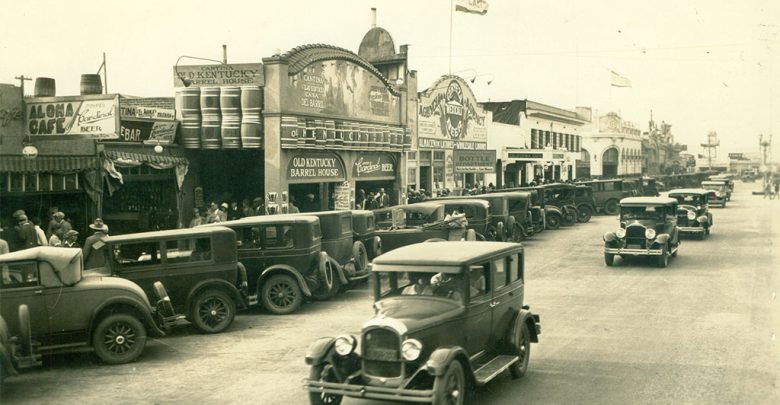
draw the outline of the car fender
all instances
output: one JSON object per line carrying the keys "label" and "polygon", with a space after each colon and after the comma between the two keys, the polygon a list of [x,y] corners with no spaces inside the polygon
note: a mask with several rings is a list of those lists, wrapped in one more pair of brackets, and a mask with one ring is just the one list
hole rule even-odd
{"label": "car fender", "polygon": [[337,275],[341,284],[345,286],[348,282],[348,280],[345,274],[344,268],[334,259],[330,257],[328,257],[328,261],[330,262],[332,267]]}
{"label": "car fender", "polygon": [[381,251],[382,247],[382,242],[381,237],[377,236],[374,236],[371,241],[371,254],[372,258],[377,256],[377,252]]}
{"label": "car fender", "polygon": [[305,357],[305,361],[307,365],[315,366],[321,364],[332,348],[336,339],[335,337],[323,337],[314,342],[308,348]]}
{"label": "car fender", "polygon": [[312,294],[304,278],[299,271],[291,266],[283,264],[277,264],[264,269],[258,279],[257,287],[258,289],[258,293],[263,280],[275,274],[282,273],[289,275],[296,279],[303,294],[307,297],[311,297]]}
{"label": "car fender", "polygon": [[555,206],[547,206],[544,208],[546,215],[552,214],[550,213],[555,213],[561,216],[562,218],[563,214],[563,213],[561,209]]}
{"label": "car fender", "polygon": [[672,235],[666,234],[661,234],[656,236],[655,243],[662,244],[666,244],[669,240],[671,236]]}
{"label": "car fender", "polygon": [[152,336],[165,336],[165,333],[157,324],[150,310],[144,303],[137,299],[125,296],[115,296],[106,300],[93,310],[88,326],[88,343],[92,345],[92,331],[96,325],[96,321],[101,313],[108,308],[115,305],[122,306],[130,306],[143,316],[141,320],[144,324]]}
{"label": "car fender", "polygon": [[516,312],[512,323],[508,331],[507,341],[513,345],[517,345],[516,338],[522,325],[526,325],[528,327],[531,342],[535,343],[539,343],[539,334],[541,334],[541,328],[536,326],[539,321],[538,315],[534,315],[528,309],[523,309]]}
{"label": "car fender", "polygon": [[436,376],[440,376],[444,374],[449,366],[453,361],[462,361],[464,368],[464,370],[469,378],[473,380],[473,371],[470,360],[466,352],[462,347],[456,346],[450,346],[448,347],[441,347],[432,352],[425,364],[425,367],[429,374]]}
{"label": "car fender", "polygon": [[218,289],[227,291],[233,298],[238,307],[246,307],[247,305],[236,286],[235,286],[224,280],[220,279],[209,279],[198,282],[188,293],[185,305],[186,310],[186,314],[190,314],[191,305],[194,299],[203,291],[212,287]]}

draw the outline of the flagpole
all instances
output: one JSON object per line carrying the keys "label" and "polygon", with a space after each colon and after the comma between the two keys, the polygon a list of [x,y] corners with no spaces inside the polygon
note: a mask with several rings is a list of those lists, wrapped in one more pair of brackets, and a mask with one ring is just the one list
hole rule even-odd
{"label": "flagpole", "polygon": [[448,74],[452,75],[452,54],[453,42],[452,38],[453,32],[453,18],[454,0],[450,0],[450,13],[449,36],[449,57],[448,64],[449,62],[448,70]]}

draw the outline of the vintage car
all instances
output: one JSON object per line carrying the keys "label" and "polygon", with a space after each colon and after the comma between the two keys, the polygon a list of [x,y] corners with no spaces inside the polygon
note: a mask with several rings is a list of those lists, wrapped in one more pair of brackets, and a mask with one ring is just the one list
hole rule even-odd
{"label": "vintage car", "polygon": [[425,203],[437,203],[444,206],[445,213],[451,214],[454,212],[465,214],[467,222],[467,229],[473,229],[478,240],[496,240],[497,234],[495,229],[491,223],[491,219],[490,204],[483,199],[469,198],[465,195],[463,198],[459,198],[435,200],[426,201]]}
{"label": "vintage car", "polygon": [[680,245],[679,232],[677,225],[677,200],[671,198],[655,197],[630,197],[620,200],[620,227],[617,231],[605,233],[603,237],[604,243],[604,258],[607,266],[612,266],[616,255],[620,256],[624,259],[628,257],[654,257],[658,267],[667,267],[670,256],[676,256]]}
{"label": "vintage car", "polygon": [[616,215],[619,211],[619,201],[625,197],[634,196],[630,190],[624,188],[624,184],[622,179],[610,179],[608,180],[596,180],[579,183],[591,187],[593,191],[593,196],[597,210],[609,215]]}
{"label": "vintage car", "polygon": [[495,241],[503,241],[512,237],[511,230],[514,226],[515,219],[509,212],[509,202],[505,195],[493,194],[484,194],[480,195],[453,196],[428,199],[425,202],[454,199],[476,199],[488,201],[490,210],[488,218],[488,229],[484,235],[486,240]]}
{"label": "vintage car", "polygon": [[728,190],[726,196],[727,201],[730,201],[732,193],[734,189],[734,183],[733,176],[729,174],[722,174],[716,175],[709,176],[708,180],[713,181],[725,181],[728,185]]}
{"label": "vintage car", "polygon": [[[575,192],[576,188],[573,184],[561,183],[552,183],[538,186],[545,194],[545,205],[548,210],[546,217],[548,228],[553,229],[557,229],[560,225],[569,226],[573,225],[577,222],[578,214],[575,199]],[[557,208],[559,213],[550,209]]]}
{"label": "vintage car", "polygon": [[589,222],[592,216],[596,211],[596,204],[593,195],[593,191],[592,187],[585,185],[577,184],[575,190],[575,201],[578,215],[577,222],[584,223]]}
{"label": "vintage car", "polygon": [[[367,210],[352,210],[352,228],[354,241],[353,246],[353,255],[357,262],[358,258],[363,256],[359,253],[355,253],[356,247],[360,249],[358,242],[363,245],[362,249],[365,250],[367,261],[373,260],[373,258],[382,254],[382,245],[381,238],[375,234],[374,212]],[[367,268],[367,263],[363,268]]]}
{"label": "vintage car", "polygon": [[467,230],[464,223],[460,223],[456,218],[452,218],[446,213],[444,205],[435,201],[428,201],[420,203],[409,204],[374,210],[376,229],[376,234],[382,239],[383,249],[385,253],[404,246],[421,242],[449,240],[477,240],[476,233],[472,230]]}
{"label": "vintage car", "polygon": [[14,374],[17,370],[40,365],[40,355],[93,350],[102,361],[109,364],[120,364],[134,361],[142,354],[148,336],[159,336],[178,319],[172,312],[168,295],[162,284],[158,282],[155,287],[156,301],[152,304],[147,295],[138,285],[126,279],[84,274],[82,249],[42,246],[0,255],[0,267],[2,274],[0,281],[0,314],[5,322],[3,345],[0,357],[3,373]]}
{"label": "vintage car", "polygon": [[729,186],[727,181],[715,181],[709,180],[701,182],[701,188],[712,191],[710,194],[708,202],[712,205],[713,204],[718,204],[721,208],[725,208],[728,197],[730,191]]}
{"label": "vintage car", "polygon": [[99,274],[124,278],[135,282],[150,296],[154,295],[156,281],[162,281],[168,290],[175,312],[181,314],[202,333],[216,333],[224,331],[232,324],[237,308],[247,307],[247,277],[245,269],[238,261],[235,231],[224,227],[204,227],[197,228],[157,231],[110,236],[104,239],[108,249],[103,249],[109,256],[107,266],[88,270]]}
{"label": "vintage car", "polygon": [[713,224],[713,218],[708,209],[709,196],[711,192],[700,188],[689,188],[687,189],[676,189],[668,192],[668,197],[673,198],[678,201],[677,224],[680,230],[683,234],[692,235],[700,239],[704,239],[706,235],[710,235],[710,229]]}
{"label": "vintage car", "polygon": [[[513,188],[507,188],[494,191],[493,193],[504,193],[502,192],[513,193],[518,192],[527,193],[529,197],[529,207],[528,211],[530,216],[530,233],[533,234],[540,233],[546,229],[546,209],[543,190],[536,187],[517,187]],[[556,210],[557,210],[557,207],[552,207]]]}
{"label": "vintage car", "polygon": [[523,376],[529,364],[531,342],[537,342],[541,332],[539,316],[532,313],[524,301],[524,252],[521,244],[498,242],[441,242],[411,245],[385,254],[375,259],[372,266],[375,316],[363,325],[360,337],[344,335],[319,339],[310,346],[306,355],[306,363],[311,366],[309,378],[304,382],[312,404],[338,404],[343,396],[396,401],[427,402],[437,404],[463,404],[470,388],[484,385],[508,369],[513,379]]}
{"label": "vintage car", "polygon": [[507,241],[520,242],[525,239],[532,236],[537,230],[532,217],[532,192],[528,191],[515,191],[500,190],[489,194],[484,194],[481,196],[490,196],[505,197],[507,204],[507,209],[510,216],[507,223]]}
{"label": "vintage car", "polygon": [[[305,298],[328,299],[333,295],[335,277],[343,277],[343,273],[338,273],[328,255],[322,248],[322,240],[319,220],[316,216],[270,215],[247,217],[241,219],[205,225],[201,227],[220,226],[228,227],[236,232],[239,260],[246,267],[250,305],[260,302],[265,309],[274,314],[288,314],[297,310],[302,304]],[[349,281],[344,278],[339,280],[345,284]]]}

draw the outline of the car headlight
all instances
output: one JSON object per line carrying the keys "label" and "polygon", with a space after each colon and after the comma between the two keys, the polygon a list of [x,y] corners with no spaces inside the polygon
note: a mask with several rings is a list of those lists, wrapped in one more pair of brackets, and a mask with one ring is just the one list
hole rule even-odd
{"label": "car headlight", "polygon": [[334,343],[334,348],[337,354],[341,356],[346,356],[352,353],[356,346],[356,341],[354,337],[347,335],[343,336],[339,336]]}
{"label": "car headlight", "polygon": [[702,224],[704,224],[708,222],[708,218],[705,216],[701,216],[697,218],[697,221]]}
{"label": "car headlight", "polygon": [[401,350],[402,355],[405,360],[410,361],[416,360],[420,356],[422,347],[422,343],[415,339],[407,339],[402,343]]}
{"label": "car headlight", "polygon": [[615,240],[616,237],[614,233],[610,232],[606,232],[603,236],[603,240],[606,242],[610,242]]}
{"label": "car headlight", "polygon": [[615,233],[616,236],[621,239],[625,237],[626,233],[625,229],[621,228],[619,228]]}
{"label": "car headlight", "polygon": [[694,220],[696,217],[696,213],[693,211],[688,211],[687,216],[688,219],[690,220]]}
{"label": "car headlight", "polygon": [[654,229],[650,228],[647,228],[645,232],[645,236],[647,239],[651,239],[655,238],[656,234],[656,232]]}

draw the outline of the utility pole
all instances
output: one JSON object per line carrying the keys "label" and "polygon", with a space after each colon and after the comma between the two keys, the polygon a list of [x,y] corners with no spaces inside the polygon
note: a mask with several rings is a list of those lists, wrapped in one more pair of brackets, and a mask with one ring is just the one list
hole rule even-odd
{"label": "utility pole", "polygon": [[27,81],[31,81],[32,79],[31,77],[27,77],[23,75],[19,75],[21,76],[16,76],[15,79],[20,80],[20,85],[22,96],[23,98],[25,94],[24,90],[25,84],[24,82]]}
{"label": "utility pole", "polygon": [[762,159],[760,168],[763,173],[764,187],[765,188],[767,183],[771,181],[772,171],[770,166],[771,162],[771,157],[772,137],[771,133],[767,138],[762,134],[760,134],[760,147]]}
{"label": "utility pole", "polygon": [[707,143],[699,144],[702,148],[706,149],[707,153],[708,161],[708,170],[712,170],[712,159],[717,156],[717,148],[719,144],[718,136],[716,131],[710,131],[707,136]]}

